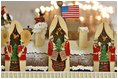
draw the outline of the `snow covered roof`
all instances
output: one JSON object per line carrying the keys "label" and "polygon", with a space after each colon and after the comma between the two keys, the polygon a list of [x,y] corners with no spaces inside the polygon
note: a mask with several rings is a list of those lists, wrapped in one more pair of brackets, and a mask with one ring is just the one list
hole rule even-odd
{"label": "snow covered roof", "polygon": [[88,27],[79,27],[79,30],[83,31],[87,31],[88,32],[89,31]]}

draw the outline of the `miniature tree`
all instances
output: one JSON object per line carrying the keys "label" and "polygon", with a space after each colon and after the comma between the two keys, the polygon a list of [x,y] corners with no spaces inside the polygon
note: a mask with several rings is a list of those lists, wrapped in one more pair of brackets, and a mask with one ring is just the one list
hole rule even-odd
{"label": "miniature tree", "polygon": [[19,47],[15,44],[14,43],[13,50],[11,60],[17,61],[18,60],[17,47]]}
{"label": "miniature tree", "polygon": [[61,41],[59,37],[56,42],[56,49],[58,52],[61,51]]}
{"label": "miniature tree", "polygon": [[107,46],[103,45],[100,56],[100,62],[108,62],[108,54],[106,48],[106,47]]}

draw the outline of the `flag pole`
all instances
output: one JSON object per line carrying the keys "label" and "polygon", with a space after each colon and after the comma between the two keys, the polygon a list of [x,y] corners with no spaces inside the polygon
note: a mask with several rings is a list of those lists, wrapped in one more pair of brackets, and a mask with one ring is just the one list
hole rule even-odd
{"label": "flag pole", "polygon": [[63,4],[63,1],[57,1],[57,5],[59,6],[59,14],[61,17],[62,13],[62,11],[61,13],[62,9],[63,8],[61,8]]}

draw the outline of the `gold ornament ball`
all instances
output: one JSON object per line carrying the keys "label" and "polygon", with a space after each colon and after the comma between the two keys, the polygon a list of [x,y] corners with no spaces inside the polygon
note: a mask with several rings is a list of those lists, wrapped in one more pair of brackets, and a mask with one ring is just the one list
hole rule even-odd
{"label": "gold ornament ball", "polygon": [[63,1],[57,1],[57,4],[60,8],[63,4]]}

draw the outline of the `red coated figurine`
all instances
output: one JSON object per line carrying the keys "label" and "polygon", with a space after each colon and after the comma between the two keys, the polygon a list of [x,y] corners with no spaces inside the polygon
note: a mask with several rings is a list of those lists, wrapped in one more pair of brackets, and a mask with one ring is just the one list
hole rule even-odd
{"label": "red coated figurine", "polygon": [[11,53],[12,51],[12,47],[13,46],[9,45],[4,48],[5,56],[5,60],[10,60],[10,58],[8,52]]}
{"label": "red coated figurine", "polygon": [[48,55],[51,56],[53,51],[53,41],[50,40],[48,44]]}
{"label": "red coated figurine", "polygon": [[100,47],[96,42],[93,46],[93,52],[94,56],[93,54],[93,60],[95,61],[99,61],[99,57]]}
{"label": "red coated figurine", "polygon": [[70,54],[70,45],[69,41],[66,41],[65,44],[65,50],[66,56],[69,56]]}
{"label": "red coated figurine", "polygon": [[21,45],[18,46],[18,53],[20,64],[20,71],[25,71],[26,69],[26,57],[27,49],[25,45],[24,47],[24,42],[21,42]]}
{"label": "red coated figurine", "polygon": [[108,50],[110,54],[110,59],[109,57],[110,61],[113,61],[114,63],[115,59],[115,47],[113,43],[112,45],[108,46]]}
{"label": "red coated figurine", "polygon": [[20,57],[18,58],[21,60],[26,60],[26,58],[27,48],[25,46],[19,45],[18,48],[18,53],[20,53],[23,49],[23,51]]}
{"label": "red coated figurine", "polygon": [[7,44],[4,49],[5,57],[5,71],[10,71],[10,62],[12,50],[12,47],[9,43],[8,41]]}

